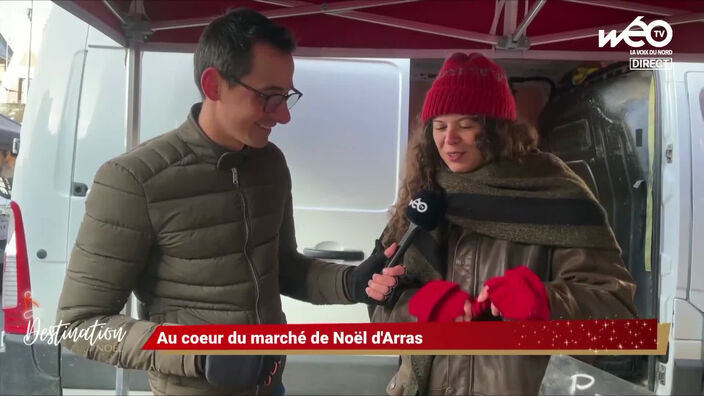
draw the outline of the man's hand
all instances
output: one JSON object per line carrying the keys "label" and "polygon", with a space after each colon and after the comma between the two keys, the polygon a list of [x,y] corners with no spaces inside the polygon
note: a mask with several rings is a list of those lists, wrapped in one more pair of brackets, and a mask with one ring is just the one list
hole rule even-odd
{"label": "man's hand", "polygon": [[383,269],[381,274],[374,274],[368,284],[368,286],[365,290],[366,294],[371,298],[380,302],[382,302],[392,293],[394,288],[398,285],[399,277],[405,275],[406,271],[405,267],[401,264],[392,267]]}
{"label": "man's hand", "polygon": [[368,303],[377,303],[369,298],[366,291],[372,279],[373,275],[377,274],[382,271],[388,259],[393,256],[397,248],[397,243],[394,243],[382,253],[377,253],[372,255],[357,266],[347,272],[346,281],[348,296],[353,302]]}

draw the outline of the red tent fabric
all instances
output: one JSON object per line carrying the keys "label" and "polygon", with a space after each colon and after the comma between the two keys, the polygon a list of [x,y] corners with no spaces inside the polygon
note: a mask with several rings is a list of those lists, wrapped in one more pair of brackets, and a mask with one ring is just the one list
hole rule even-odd
{"label": "red tent fabric", "polygon": [[[58,4],[102,31],[123,45],[128,45],[129,26],[138,26],[147,33],[144,49],[192,50],[204,25],[230,8],[249,7],[260,11],[288,27],[295,33],[299,44],[298,56],[380,56],[384,57],[439,58],[458,50],[477,50],[491,52],[494,57],[558,59],[596,59],[607,60],[628,59],[630,48],[624,40],[613,48],[598,46],[598,30],[625,29],[639,15],[646,25],[655,20],[667,21],[672,27],[672,41],[664,48],[656,48],[647,43],[639,49],[668,49],[676,60],[704,61],[704,0],[650,0],[646,1],[592,0],[382,0],[367,1],[347,0],[208,0],[192,1],[136,0],[61,0]],[[144,22],[137,25],[129,22],[138,14],[144,15]],[[520,29],[524,23],[527,27],[522,36]]]}

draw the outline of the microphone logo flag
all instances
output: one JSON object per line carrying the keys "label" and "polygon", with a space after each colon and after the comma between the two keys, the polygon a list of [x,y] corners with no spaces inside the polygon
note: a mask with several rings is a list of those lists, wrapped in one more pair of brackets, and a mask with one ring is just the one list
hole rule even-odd
{"label": "microphone logo flag", "polygon": [[417,198],[414,200],[410,201],[409,206],[421,213],[425,213],[428,209],[428,205],[421,200],[421,198]]}

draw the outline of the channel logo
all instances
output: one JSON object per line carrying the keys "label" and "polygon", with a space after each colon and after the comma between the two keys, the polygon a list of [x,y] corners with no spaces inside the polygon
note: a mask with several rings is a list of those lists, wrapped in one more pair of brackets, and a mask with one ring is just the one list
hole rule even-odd
{"label": "channel logo", "polygon": [[604,30],[599,30],[598,35],[599,43],[599,47],[602,48],[608,44],[612,48],[624,40],[631,48],[640,48],[645,44],[644,40],[638,38],[644,38],[652,47],[661,48],[669,44],[672,39],[673,33],[671,26],[666,21],[660,20],[655,20],[648,24],[641,21],[644,16],[637,16],[619,35],[617,30],[612,30],[608,33]]}

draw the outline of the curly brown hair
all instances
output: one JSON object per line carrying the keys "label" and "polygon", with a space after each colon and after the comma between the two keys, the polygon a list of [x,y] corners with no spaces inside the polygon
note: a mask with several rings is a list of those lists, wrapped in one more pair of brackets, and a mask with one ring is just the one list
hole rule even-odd
{"label": "curly brown hair", "polygon": [[[391,218],[383,241],[385,245],[400,241],[409,224],[405,214],[406,207],[413,196],[423,189],[442,194],[443,190],[436,182],[436,170],[439,165],[443,164],[433,138],[432,118],[415,131],[411,137],[406,157],[404,177],[400,187],[397,201],[393,206]],[[500,159],[507,159],[520,161],[520,157],[531,151],[536,150],[538,142],[538,133],[533,127],[525,123],[480,116],[473,118],[482,125],[483,133],[477,139],[477,146],[482,155],[485,163]]]}

